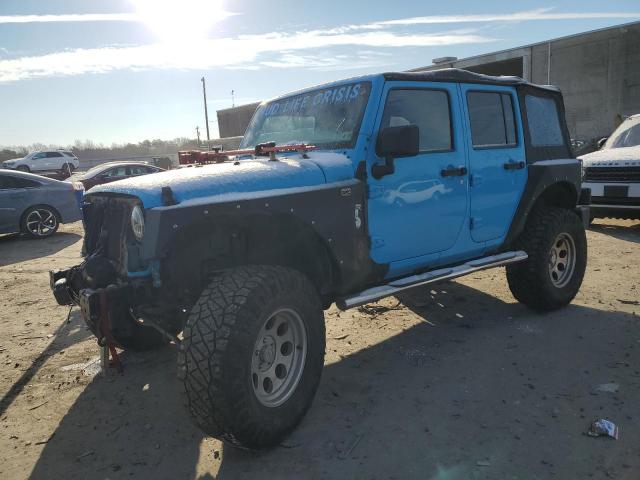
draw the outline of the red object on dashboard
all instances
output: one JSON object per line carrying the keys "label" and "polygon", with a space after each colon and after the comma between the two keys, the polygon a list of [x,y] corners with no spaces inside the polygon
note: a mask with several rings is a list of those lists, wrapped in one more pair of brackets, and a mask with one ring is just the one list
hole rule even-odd
{"label": "red object on dashboard", "polygon": [[271,157],[277,153],[290,152],[304,152],[316,149],[313,145],[302,144],[277,146],[272,144],[261,144],[251,149],[220,151],[202,151],[198,150],[180,151],[178,153],[179,165],[220,163],[229,160],[229,157],[242,155],[271,156]]}

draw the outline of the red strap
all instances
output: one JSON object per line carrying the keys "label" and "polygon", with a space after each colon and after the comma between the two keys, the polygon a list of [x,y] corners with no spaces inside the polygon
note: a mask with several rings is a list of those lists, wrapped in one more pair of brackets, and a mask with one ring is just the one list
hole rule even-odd
{"label": "red strap", "polygon": [[115,347],[115,342],[112,336],[110,322],[107,305],[107,292],[103,289],[100,293],[100,330],[106,342],[111,355],[111,360],[113,365],[119,373],[123,373],[123,367]]}

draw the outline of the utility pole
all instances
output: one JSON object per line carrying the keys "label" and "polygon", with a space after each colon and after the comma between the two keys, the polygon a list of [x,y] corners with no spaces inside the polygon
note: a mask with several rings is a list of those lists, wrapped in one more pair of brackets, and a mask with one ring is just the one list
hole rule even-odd
{"label": "utility pole", "polygon": [[235,106],[235,103],[234,90],[231,91],[232,104],[232,108],[236,107]]}
{"label": "utility pole", "polygon": [[200,130],[199,126],[196,126],[197,140],[197,144],[199,148],[201,144],[200,137]]}
{"label": "utility pole", "polygon": [[208,150],[211,150],[210,137],[209,125],[208,116],[207,104],[206,95],[206,89],[205,78],[203,77],[201,78],[203,90],[204,103],[205,119],[206,123],[207,141]]}

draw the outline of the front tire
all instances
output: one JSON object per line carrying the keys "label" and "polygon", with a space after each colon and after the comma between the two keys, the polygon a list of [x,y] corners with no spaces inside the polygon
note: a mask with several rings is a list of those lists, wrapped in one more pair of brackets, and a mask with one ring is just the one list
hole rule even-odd
{"label": "front tire", "polygon": [[259,449],[276,446],[293,431],[310,407],[320,380],[325,354],[325,329],[321,302],[317,292],[305,276],[294,270],[276,266],[247,266],[229,270],[216,277],[203,292],[190,314],[183,333],[184,339],[180,349],[178,371],[183,381],[187,407],[196,422],[206,433],[242,448]]}
{"label": "front tire", "polygon": [[516,299],[535,310],[542,311],[550,311],[558,309],[570,303],[575,297],[582,283],[587,263],[587,241],[584,227],[579,217],[572,211],[556,207],[538,206],[532,213],[523,232],[516,243],[516,249],[524,250],[529,256],[526,261],[507,266],[507,278],[510,289]]}
{"label": "front tire", "polygon": [[17,170],[27,173],[31,172],[30,171],[30,168],[28,166],[24,165],[21,165],[17,167]]}
{"label": "front tire", "polygon": [[56,233],[59,227],[59,218],[58,214],[53,208],[46,205],[39,205],[29,208],[23,215],[21,225],[22,232],[33,238],[41,239],[49,237]]}

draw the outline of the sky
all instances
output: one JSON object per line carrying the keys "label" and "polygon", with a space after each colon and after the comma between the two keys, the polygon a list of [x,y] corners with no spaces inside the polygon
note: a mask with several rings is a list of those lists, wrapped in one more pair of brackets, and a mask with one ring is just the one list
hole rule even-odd
{"label": "sky", "polygon": [[402,70],[430,65],[433,58],[451,56],[462,58],[639,20],[640,8],[638,1],[556,1],[552,3],[460,0],[453,2],[414,0],[375,1],[369,0],[267,0],[0,0],[0,145],[13,146],[40,143],[63,146],[87,140],[107,145],[152,139],[195,138],[196,125],[205,136],[205,125],[200,77],[206,77],[211,136],[218,137],[215,110],[232,106],[232,89],[236,105],[266,99],[293,90],[338,79],[375,72]]}

